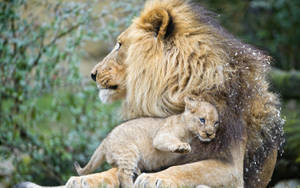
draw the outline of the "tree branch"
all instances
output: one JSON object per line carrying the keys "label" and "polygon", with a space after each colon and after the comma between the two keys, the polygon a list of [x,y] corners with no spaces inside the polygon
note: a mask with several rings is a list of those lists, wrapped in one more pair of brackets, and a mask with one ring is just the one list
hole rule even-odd
{"label": "tree branch", "polygon": [[269,76],[271,83],[271,89],[276,92],[280,94],[282,98],[300,98],[300,72],[298,71],[288,71],[290,72],[280,70],[278,69],[274,69],[270,72]]}
{"label": "tree branch", "polygon": [[55,44],[56,41],[61,38],[65,36],[71,32],[76,29],[84,23],[79,23],[71,27],[67,30],[59,34],[53,38],[53,40],[46,45],[45,44],[45,48],[47,48],[54,44]]}
{"label": "tree branch", "polygon": [[55,44],[58,39],[62,38],[71,32],[76,29],[81,25],[84,23],[79,23],[75,25],[66,30],[67,31],[62,32],[54,37],[51,42],[47,43],[49,44],[44,45],[44,35],[42,36],[40,45],[40,49],[36,58],[33,63],[31,67],[31,69],[38,65],[39,61],[43,54],[44,50],[45,50],[51,46]]}

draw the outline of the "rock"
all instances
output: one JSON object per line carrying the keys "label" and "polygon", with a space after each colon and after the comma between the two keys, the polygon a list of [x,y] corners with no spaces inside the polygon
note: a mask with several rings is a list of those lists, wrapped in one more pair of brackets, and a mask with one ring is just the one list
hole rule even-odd
{"label": "rock", "polygon": [[18,184],[12,187],[15,188],[65,188],[65,187],[64,185],[60,186],[46,187],[48,186],[41,186],[31,182],[23,182],[19,184]]}
{"label": "rock", "polygon": [[40,186],[36,184],[29,182],[23,182],[21,183],[16,185],[12,188],[40,188]]}
{"label": "rock", "polygon": [[209,186],[203,185],[199,185],[195,188],[211,188]]}
{"label": "rock", "polygon": [[300,180],[296,179],[291,179],[293,180],[287,180],[281,181],[274,186],[274,188],[296,188],[300,186]]}
{"label": "rock", "polygon": [[0,176],[10,176],[14,170],[14,167],[12,163],[12,159],[7,159],[9,160],[1,160],[0,163]]}

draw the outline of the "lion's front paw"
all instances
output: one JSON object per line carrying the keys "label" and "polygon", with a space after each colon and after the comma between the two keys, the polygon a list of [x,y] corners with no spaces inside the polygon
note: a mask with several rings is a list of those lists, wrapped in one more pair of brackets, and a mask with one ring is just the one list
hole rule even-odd
{"label": "lion's front paw", "polygon": [[146,188],[144,187],[151,188],[175,188],[179,187],[177,185],[172,179],[168,178],[159,177],[158,175],[154,174],[150,174],[142,173],[136,180],[134,186],[136,188]]}
{"label": "lion's front paw", "polygon": [[81,188],[81,179],[82,178],[73,176],[71,177],[70,177],[66,184],[66,188]]}
{"label": "lion's front paw", "polygon": [[85,178],[81,178],[81,187],[84,188],[91,188],[91,187],[88,182]]}
{"label": "lion's front paw", "polygon": [[191,152],[191,146],[187,143],[182,143],[178,144],[175,144],[170,146],[169,148],[171,152],[178,153],[187,153]]}
{"label": "lion's front paw", "polygon": [[92,177],[86,176],[81,178],[81,188],[112,188],[119,187],[119,185],[112,182],[114,181],[109,178],[111,177],[101,177],[103,176],[96,177]]}
{"label": "lion's front paw", "polygon": [[66,184],[66,188],[112,188],[119,187],[119,183],[117,179],[115,182],[113,176],[107,176],[110,174],[104,174],[98,173],[100,174],[93,174],[85,176],[74,177],[74,176],[69,179]]}

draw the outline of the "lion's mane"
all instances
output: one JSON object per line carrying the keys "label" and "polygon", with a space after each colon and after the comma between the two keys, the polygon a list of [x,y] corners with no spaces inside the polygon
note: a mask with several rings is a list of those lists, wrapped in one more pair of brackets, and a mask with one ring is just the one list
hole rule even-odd
{"label": "lion's mane", "polygon": [[[127,71],[127,93],[123,108],[124,115],[127,119],[149,116],[164,117],[182,112],[184,108],[184,96],[189,95],[203,96],[208,101],[216,105],[225,128],[231,127],[230,131],[226,131],[226,142],[222,142],[218,148],[229,147],[224,143],[229,143],[241,136],[241,130],[232,126],[234,121],[238,122],[235,118],[240,118],[247,125],[243,126],[247,132],[248,139],[247,144],[247,153],[245,157],[245,184],[257,176],[256,170],[260,168],[268,153],[272,147],[278,148],[282,141],[282,119],[280,118],[279,103],[277,96],[268,91],[269,85],[266,79],[266,75],[270,68],[271,58],[261,51],[241,42],[225,31],[213,18],[210,12],[196,5],[179,0],[154,0],[147,3],[140,17],[136,18],[132,27],[135,27],[134,38],[129,48],[126,61]],[[152,16],[153,11],[157,11],[156,18]],[[153,30],[157,37],[153,37],[153,33],[146,30]],[[165,26],[165,30],[160,29]]]}

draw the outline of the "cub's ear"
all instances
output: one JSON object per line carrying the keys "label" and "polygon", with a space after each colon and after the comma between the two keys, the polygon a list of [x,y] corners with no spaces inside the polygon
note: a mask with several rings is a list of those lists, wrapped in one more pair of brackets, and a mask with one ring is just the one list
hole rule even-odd
{"label": "cub's ear", "polygon": [[143,29],[149,32],[154,32],[156,37],[159,39],[163,39],[169,36],[174,28],[172,18],[168,12],[168,11],[163,8],[157,8],[143,14],[142,15],[139,24]]}
{"label": "cub's ear", "polygon": [[190,96],[186,96],[184,99],[185,105],[185,111],[190,111],[188,112],[195,113],[196,111],[196,107],[197,109],[196,103],[195,105],[196,102],[194,98]]}
{"label": "cub's ear", "polygon": [[184,97],[184,101],[187,105],[187,103],[194,103],[195,102],[195,98],[191,96],[186,96]]}

